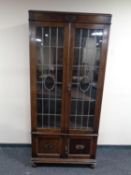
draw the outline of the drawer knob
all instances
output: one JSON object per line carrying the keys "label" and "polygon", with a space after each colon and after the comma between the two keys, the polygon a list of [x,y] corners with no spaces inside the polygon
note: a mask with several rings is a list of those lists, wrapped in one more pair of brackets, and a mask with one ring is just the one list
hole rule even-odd
{"label": "drawer knob", "polygon": [[77,150],[81,150],[85,149],[85,146],[83,145],[78,144],[78,145],[75,146],[75,147]]}

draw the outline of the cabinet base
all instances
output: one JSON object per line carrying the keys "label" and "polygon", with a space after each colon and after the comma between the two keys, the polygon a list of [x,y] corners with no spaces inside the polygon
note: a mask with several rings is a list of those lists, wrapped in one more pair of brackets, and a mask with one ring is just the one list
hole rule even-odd
{"label": "cabinet base", "polygon": [[64,164],[66,165],[73,164],[71,165],[75,164],[84,165],[88,165],[92,168],[95,168],[96,164],[96,160],[94,159],[88,159],[90,160],[84,159],[66,159],[52,158],[32,158],[32,165],[41,164]]}

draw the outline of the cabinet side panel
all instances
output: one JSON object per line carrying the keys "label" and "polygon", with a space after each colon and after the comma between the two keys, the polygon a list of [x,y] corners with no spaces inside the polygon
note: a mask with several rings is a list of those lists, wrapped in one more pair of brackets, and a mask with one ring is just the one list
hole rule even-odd
{"label": "cabinet side panel", "polygon": [[32,130],[35,130],[36,126],[36,105],[37,107],[36,100],[36,61],[35,57],[36,53],[34,52],[36,52],[35,47],[35,40],[34,42],[35,34],[35,29],[34,25],[32,25],[31,21],[29,26],[30,36],[30,85],[31,101],[31,118]]}
{"label": "cabinet side panel", "polygon": [[108,43],[109,37],[110,26],[109,25],[105,25],[104,30],[103,40],[102,44],[102,48],[100,58],[101,56],[100,63],[99,74],[98,79],[98,83],[97,90],[98,88],[96,96],[97,97],[96,100],[96,105],[95,114],[96,116],[94,122],[94,132],[97,133],[98,133],[99,128],[100,116],[101,112],[102,98],[103,95],[104,81],[106,68],[107,56]]}

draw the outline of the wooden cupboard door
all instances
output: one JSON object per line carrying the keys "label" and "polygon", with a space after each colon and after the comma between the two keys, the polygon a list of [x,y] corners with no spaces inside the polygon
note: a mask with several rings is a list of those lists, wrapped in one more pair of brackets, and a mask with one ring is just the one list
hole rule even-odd
{"label": "wooden cupboard door", "polygon": [[73,50],[71,58],[72,63],[71,70],[71,78],[69,83],[71,88],[70,93],[71,103],[69,121],[69,128],[75,130],[73,129],[80,130],[93,130],[94,125],[93,125],[95,117],[96,117],[96,112],[95,114],[97,99],[97,92],[99,72],[101,54],[101,50],[103,41],[103,31],[102,26],[98,27],[91,25],[80,27],[81,26],[77,25],[74,28],[74,34],[72,48]]}
{"label": "wooden cupboard door", "polygon": [[93,159],[95,155],[95,151],[94,151],[96,147],[96,143],[97,137],[87,136],[70,136],[68,139],[68,158],[81,158],[85,159],[84,158],[88,159],[91,158]]}
{"label": "wooden cupboard door", "polygon": [[[32,69],[31,67],[32,84],[31,86],[32,90],[32,100],[36,99],[36,103],[35,104],[33,100],[32,102],[32,113],[33,127],[34,129],[38,128],[42,129],[43,128],[48,128],[48,129],[52,128],[56,128],[60,129],[61,125],[62,115],[62,104],[63,84],[64,62],[64,33],[65,31],[64,24],[41,23],[35,23],[33,27],[31,39],[32,44],[31,45],[32,52],[31,63]],[[35,64],[35,69],[34,67]]]}
{"label": "wooden cupboard door", "polygon": [[34,148],[34,157],[49,158],[60,158],[61,152],[62,146],[61,148],[62,142],[61,137],[57,136],[49,136],[37,135],[39,136],[35,136],[33,137],[35,145]]}

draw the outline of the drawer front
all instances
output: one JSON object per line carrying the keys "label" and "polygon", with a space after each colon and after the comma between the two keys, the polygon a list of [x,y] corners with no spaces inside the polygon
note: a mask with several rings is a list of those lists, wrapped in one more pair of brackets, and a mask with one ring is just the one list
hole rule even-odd
{"label": "drawer front", "polygon": [[71,137],[70,139],[69,137],[68,146],[69,157],[76,157],[91,158],[91,157],[93,158],[95,154],[96,144],[96,139],[97,141],[96,137]]}
{"label": "drawer front", "polygon": [[89,139],[82,139],[72,138],[71,140],[70,138],[69,146],[69,150],[70,154],[90,154],[91,146],[91,140]]}
{"label": "drawer front", "polygon": [[52,136],[37,136],[36,139],[36,143],[35,147],[36,153],[37,156],[52,157],[58,157],[60,155],[61,145],[61,141],[59,137],[55,136],[51,137]]}

